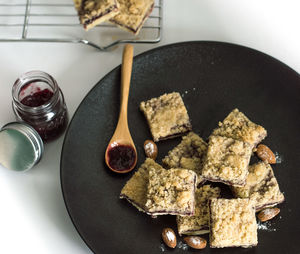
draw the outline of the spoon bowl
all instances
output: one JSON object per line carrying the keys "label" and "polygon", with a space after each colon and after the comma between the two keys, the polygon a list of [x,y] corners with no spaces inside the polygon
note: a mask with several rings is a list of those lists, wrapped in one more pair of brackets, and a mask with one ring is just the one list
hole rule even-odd
{"label": "spoon bowl", "polygon": [[132,68],[133,56],[133,45],[127,44],[124,48],[123,55],[121,71],[121,97],[120,110],[118,122],[117,126],[113,135],[106,149],[105,156],[105,161],[107,166],[113,171],[117,173],[125,173],[129,172],[134,169],[137,162],[137,152],[129,130],[127,116],[128,99],[129,93],[130,84]]}

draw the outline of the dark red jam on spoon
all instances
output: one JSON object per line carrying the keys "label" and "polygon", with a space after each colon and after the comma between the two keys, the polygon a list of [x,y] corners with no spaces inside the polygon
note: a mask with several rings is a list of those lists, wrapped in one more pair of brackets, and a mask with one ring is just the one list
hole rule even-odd
{"label": "dark red jam on spoon", "polygon": [[136,159],[136,153],[134,149],[130,146],[126,145],[116,145],[118,146],[111,147],[108,152],[108,162],[110,167],[115,170],[120,171],[125,171],[131,169],[135,163]]}

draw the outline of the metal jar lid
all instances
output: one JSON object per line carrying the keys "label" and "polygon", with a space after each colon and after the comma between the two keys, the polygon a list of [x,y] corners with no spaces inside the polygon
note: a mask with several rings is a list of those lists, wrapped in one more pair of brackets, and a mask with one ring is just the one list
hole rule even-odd
{"label": "metal jar lid", "polygon": [[27,124],[23,123],[15,122],[4,125],[0,131],[0,164],[6,168],[16,171],[25,171],[30,169],[39,162],[42,156],[44,149],[43,141],[39,135],[34,128]]}

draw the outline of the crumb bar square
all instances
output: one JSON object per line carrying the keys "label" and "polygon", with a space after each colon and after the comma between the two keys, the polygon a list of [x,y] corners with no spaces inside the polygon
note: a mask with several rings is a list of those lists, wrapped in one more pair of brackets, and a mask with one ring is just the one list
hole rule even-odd
{"label": "crumb bar square", "polygon": [[174,93],[165,94],[157,98],[153,98],[147,101],[141,102],[140,107],[146,118],[154,141],[156,142],[160,140],[166,139],[181,135],[191,130],[192,128],[186,108],[181,97],[179,93],[173,92]]}
{"label": "crumb bar square", "polygon": [[246,248],[256,246],[258,242],[257,237],[257,224],[255,214],[255,209],[252,202],[248,199],[212,199],[209,206],[210,212],[210,247],[214,248],[233,247],[242,247]]}
{"label": "crumb bar square", "polygon": [[119,11],[120,10],[119,14],[118,14],[109,21],[115,24],[121,28],[125,30],[133,33],[137,35],[142,27],[144,23],[152,11],[154,6],[154,0],[118,0],[118,1],[120,5]]}
{"label": "crumb bar square", "polygon": [[149,170],[152,168],[156,170],[162,170],[163,168],[153,160],[149,158],[148,157],[145,161],[129,180],[127,182],[121,191],[120,197],[121,199],[125,199],[138,209],[140,211],[145,212],[145,206],[147,198],[147,188],[149,180]]}
{"label": "crumb bar square", "polygon": [[203,139],[193,132],[191,132],[187,135],[182,137],[182,140],[180,144],[170,151],[169,151],[167,156],[162,160],[163,164],[166,168],[183,168],[195,171],[197,174],[198,185],[199,184],[205,181],[204,180],[201,175],[202,173],[203,161],[207,151],[207,143]]}
{"label": "crumb bar square", "polygon": [[222,182],[228,185],[240,186],[244,186],[246,184],[246,180],[248,173],[248,167],[252,151],[252,147],[249,143],[234,139],[220,136],[210,136],[208,145],[208,149],[202,172],[202,177],[209,181],[218,182]]}
{"label": "crumb bar square", "polygon": [[261,126],[252,122],[241,112],[238,109],[234,109],[223,121],[219,123],[219,127],[214,130],[212,134],[213,135],[225,136],[228,137],[241,140],[249,143],[254,147],[264,139],[267,135],[267,131]]}
{"label": "crumb bar square", "polygon": [[209,233],[209,210],[208,203],[209,199],[214,198],[218,198],[220,194],[220,187],[213,187],[210,185],[204,185],[201,187],[196,189],[195,196],[196,201],[195,206],[195,212],[194,216],[176,216],[179,236],[180,235],[184,234],[189,235],[198,235],[202,234]]}
{"label": "crumb bar square", "polygon": [[271,207],[283,202],[284,200],[284,194],[280,191],[278,183],[275,177],[272,169],[270,165],[264,162],[261,162],[254,164],[249,167],[249,173],[246,181],[246,185],[243,187],[232,187],[233,192],[236,198],[248,198],[253,201],[254,204],[257,211],[261,210],[267,207]]}
{"label": "crumb bar square", "polygon": [[73,0],[75,9],[78,11],[80,10],[81,6],[82,0]]}
{"label": "crumb bar square", "polygon": [[149,179],[146,206],[147,213],[153,216],[160,215],[168,214],[177,215],[194,215],[195,198],[196,180],[197,177],[195,172],[190,170],[184,169],[169,169],[157,170],[153,168],[150,168],[149,175]]}
{"label": "crumb bar square", "polygon": [[73,0],[74,2],[75,7],[78,12],[79,19],[85,30],[89,30],[90,28],[94,27],[99,24],[110,19],[119,13],[119,3],[115,0]]}

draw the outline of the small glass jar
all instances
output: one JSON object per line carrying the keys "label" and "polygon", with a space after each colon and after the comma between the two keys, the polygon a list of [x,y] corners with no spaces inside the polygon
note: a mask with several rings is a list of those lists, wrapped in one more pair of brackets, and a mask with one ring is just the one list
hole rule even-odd
{"label": "small glass jar", "polygon": [[68,122],[68,113],[63,94],[56,81],[53,77],[46,73],[41,71],[32,71],[24,74],[15,81],[12,90],[12,94],[13,100],[12,105],[17,121],[25,122],[33,127],[40,135],[44,142],[50,141],[60,136],[66,129]]}

